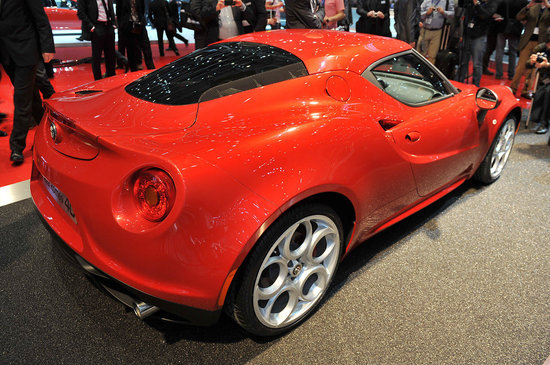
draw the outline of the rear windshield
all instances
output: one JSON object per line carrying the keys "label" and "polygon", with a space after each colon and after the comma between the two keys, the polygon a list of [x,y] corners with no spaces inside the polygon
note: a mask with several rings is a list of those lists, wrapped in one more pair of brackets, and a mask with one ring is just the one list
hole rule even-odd
{"label": "rear windshield", "polygon": [[213,45],[196,51],[181,58],[135,81],[127,86],[125,90],[131,95],[144,100],[160,104],[175,105],[186,105],[206,101],[275,83],[307,75],[307,71],[302,61],[294,55],[284,50],[269,45],[245,42],[233,42]]}

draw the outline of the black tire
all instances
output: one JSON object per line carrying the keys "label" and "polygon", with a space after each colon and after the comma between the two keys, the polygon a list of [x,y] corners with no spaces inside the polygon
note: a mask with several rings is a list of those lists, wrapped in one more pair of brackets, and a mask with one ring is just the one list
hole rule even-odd
{"label": "black tire", "polygon": [[[343,247],[343,230],[341,220],[335,211],[329,207],[319,204],[304,204],[291,209],[274,222],[260,238],[244,262],[240,279],[233,291],[228,312],[240,326],[250,333],[260,336],[275,336],[293,328],[310,315],[318,306],[329,287],[341,257]],[[318,239],[309,241],[315,234],[319,235]]]}
{"label": "black tire", "polygon": [[485,157],[474,176],[475,179],[485,184],[489,184],[494,182],[500,177],[502,172],[511,152],[514,142],[517,123],[517,118],[513,115],[508,115],[496,135]]}

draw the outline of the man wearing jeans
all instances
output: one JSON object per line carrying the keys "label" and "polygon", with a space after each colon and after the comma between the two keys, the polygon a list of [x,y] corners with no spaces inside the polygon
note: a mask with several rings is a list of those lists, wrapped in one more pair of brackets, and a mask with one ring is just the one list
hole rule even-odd
{"label": "man wearing jeans", "polygon": [[483,58],[486,48],[487,38],[487,34],[489,26],[489,20],[496,11],[499,3],[495,0],[459,0],[459,6],[465,8],[465,16],[463,26],[464,31],[461,48],[460,63],[458,77],[458,81],[463,82],[467,79],[469,62],[471,56],[474,66],[472,83],[479,87],[482,74],[483,64]]}

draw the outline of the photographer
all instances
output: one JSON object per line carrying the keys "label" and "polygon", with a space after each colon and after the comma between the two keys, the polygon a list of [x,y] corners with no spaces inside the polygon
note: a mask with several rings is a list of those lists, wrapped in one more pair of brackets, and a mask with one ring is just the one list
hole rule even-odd
{"label": "photographer", "polygon": [[421,16],[423,24],[422,32],[422,43],[421,48],[425,53],[426,57],[431,63],[435,64],[435,60],[440,47],[440,43],[442,35],[443,28],[447,19],[451,19],[454,15],[454,0],[424,0],[421,5]]}
{"label": "photographer", "polygon": [[499,2],[495,0],[459,0],[459,6],[464,8],[465,14],[463,26],[463,32],[461,48],[459,72],[457,81],[464,82],[467,78],[470,55],[473,62],[473,78],[472,83],[479,87],[482,74],[483,57],[486,49],[487,39],[487,35],[490,19],[496,11]]}
{"label": "photographer", "polygon": [[360,33],[374,34],[387,37],[391,37],[390,24],[390,0],[358,0],[357,13],[360,17],[356,24],[356,31]]}
{"label": "photographer", "polygon": [[[516,17],[517,20],[526,24],[524,30],[519,42],[519,51],[520,51],[518,64],[510,86],[515,95],[518,90],[521,79],[526,70],[525,66],[536,45],[542,41],[538,38],[543,35],[550,25],[550,5],[547,0],[531,0],[526,6],[519,11]],[[525,85],[521,93],[522,97],[530,98],[529,91],[531,88],[530,71],[526,77]]]}
{"label": "photographer", "polygon": [[536,134],[544,134],[548,131],[550,115],[550,65],[549,61],[550,39],[550,29],[548,29],[541,37],[542,42],[535,47],[530,57],[526,67],[531,68],[535,68],[539,74],[539,82],[537,90],[534,96],[531,112],[531,120],[538,124],[535,130]]}

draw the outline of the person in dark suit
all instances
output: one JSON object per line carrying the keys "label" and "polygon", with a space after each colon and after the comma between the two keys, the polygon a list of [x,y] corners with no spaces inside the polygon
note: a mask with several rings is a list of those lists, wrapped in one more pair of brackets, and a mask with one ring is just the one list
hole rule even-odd
{"label": "person in dark suit", "polygon": [[126,45],[129,65],[131,71],[138,71],[138,50],[141,50],[147,69],[155,69],[152,55],[150,43],[145,26],[146,25],[144,0],[117,0],[116,12],[119,29],[119,36]]}
{"label": "person in dark suit", "polygon": [[[171,0],[169,3],[169,10],[170,18],[174,26],[173,31],[169,31],[170,35],[172,39],[176,38],[183,42],[187,48],[188,46],[188,40],[184,37],[177,33],[182,31],[182,26],[180,10],[182,6],[180,0]],[[173,47],[169,49],[172,49],[179,56],[179,52],[174,42],[173,43]]]}
{"label": "person in dark suit", "polygon": [[317,0],[285,0],[286,24],[286,29],[320,29],[323,27],[324,13],[323,8]]}
{"label": "person in dark suit", "polygon": [[358,0],[357,13],[360,17],[356,24],[356,32],[369,34],[373,34],[387,37],[391,37],[390,24],[390,0]]}
{"label": "person in dark suit", "polygon": [[92,50],[92,70],[95,81],[102,78],[101,65],[101,58],[103,53],[105,58],[106,77],[115,76],[115,36],[116,20],[113,5],[113,0],[79,0],[78,10],[77,14],[82,23],[83,32],[90,34]]}
{"label": "person in dark suit", "polygon": [[194,30],[195,45],[195,49],[203,48],[219,40],[218,14],[217,5],[217,0],[190,0],[190,6],[191,12],[200,23],[202,27]]}
{"label": "person in dark suit", "polygon": [[157,36],[159,51],[160,56],[164,56],[164,45],[163,34],[166,32],[170,47],[172,47],[173,39],[168,32],[168,24],[170,16],[169,17],[168,5],[165,0],[153,0],[149,5],[149,11],[148,16],[151,23],[155,28],[157,32]]}
{"label": "person in dark suit", "polygon": [[24,161],[23,152],[26,146],[26,138],[30,127],[40,122],[41,115],[33,112],[33,105],[35,111],[41,108],[41,101],[38,89],[35,83],[37,66],[40,61],[49,62],[53,59],[55,49],[51,26],[40,1],[32,0],[0,0],[0,61],[14,86],[14,108],[13,129],[10,136],[10,146],[11,152],[10,159],[16,166]]}
{"label": "person in dark suit", "polygon": [[266,27],[267,23],[267,19],[266,0],[245,0],[245,4],[247,8],[247,11],[251,12],[251,17],[252,21],[250,24],[249,22],[243,23],[244,27],[244,33],[248,33],[255,32],[264,31]]}

